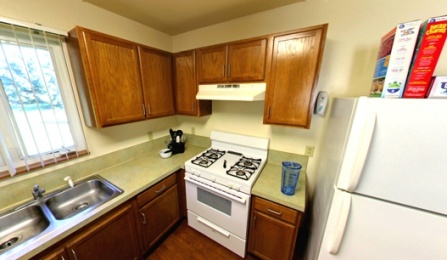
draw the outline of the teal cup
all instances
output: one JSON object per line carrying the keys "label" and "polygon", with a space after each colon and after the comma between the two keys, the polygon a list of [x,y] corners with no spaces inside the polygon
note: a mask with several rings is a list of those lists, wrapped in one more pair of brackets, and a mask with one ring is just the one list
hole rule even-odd
{"label": "teal cup", "polygon": [[302,166],[298,163],[289,161],[286,161],[282,162],[282,169],[281,188],[281,192],[286,195],[294,195],[297,185],[299,177],[300,172],[302,168]]}

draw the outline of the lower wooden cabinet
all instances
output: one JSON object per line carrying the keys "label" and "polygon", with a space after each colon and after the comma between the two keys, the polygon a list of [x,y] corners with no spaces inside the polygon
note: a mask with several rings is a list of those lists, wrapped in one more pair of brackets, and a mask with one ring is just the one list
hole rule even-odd
{"label": "lower wooden cabinet", "polygon": [[253,196],[251,211],[248,244],[248,252],[249,252],[262,259],[272,259],[276,260],[287,259],[292,259],[294,255],[296,240],[301,220],[302,214],[301,212],[295,210],[255,196]]}
{"label": "lower wooden cabinet", "polygon": [[180,218],[179,201],[178,186],[177,182],[179,180],[180,190],[184,181],[180,169],[180,171],[169,176],[107,214],[100,218],[32,258],[33,259],[57,260],[106,259],[142,259],[144,254],[178,222]]}
{"label": "lower wooden cabinet", "polygon": [[134,211],[131,203],[126,203],[103,217],[95,221],[60,243],[53,247],[34,257],[33,259],[69,259],[73,260],[88,259],[140,259],[142,255],[139,248],[137,232],[136,233]]}
{"label": "lower wooden cabinet", "polygon": [[140,216],[139,227],[142,234],[143,242],[143,251],[146,252],[154,246],[154,244],[176,224],[180,218],[179,209],[177,184],[177,177],[175,173],[155,185],[141,194],[137,196],[138,212]]}

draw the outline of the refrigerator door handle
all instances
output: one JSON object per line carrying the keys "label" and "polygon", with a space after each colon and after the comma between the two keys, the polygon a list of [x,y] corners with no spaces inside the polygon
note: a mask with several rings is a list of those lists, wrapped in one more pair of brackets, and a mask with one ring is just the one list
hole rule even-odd
{"label": "refrigerator door handle", "polygon": [[345,190],[349,192],[353,192],[356,188],[362,173],[363,167],[364,166],[371,142],[375,127],[376,119],[376,113],[370,109],[367,114],[363,123],[362,128],[361,134],[356,149],[356,160],[354,161],[352,170],[348,184]]}
{"label": "refrigerator door handle", "polygon": [[343,192],[341,205],[339,215],[337,221],[335,222],[336,226],[332,229],[334,230],[333,235],[328,242],[328,249],[329,253],[334,255],[338,253],[347,223],[349,215],[351,204],[351,194],[350,194],[346,192]]}
{"label": "refrigerator door handle", "polygon": [[376,113],[371,110],[368,114],[366,118],[363,126],[362,133],[357,152],[357,157],[351,177],[348,187],[346,191],[353,192],[356,187],[362,172],[363,168],[369,149],[374,131],[375,127],[376,117]]}

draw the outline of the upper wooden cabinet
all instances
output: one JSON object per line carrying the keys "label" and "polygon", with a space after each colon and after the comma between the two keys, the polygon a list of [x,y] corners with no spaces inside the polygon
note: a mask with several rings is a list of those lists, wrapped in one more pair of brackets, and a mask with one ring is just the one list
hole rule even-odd
{"label": "upper wooden cabinet", "polygon": [[139,47],[141,73],[143,90],[145,102],[146,116],[148,118],[153,118],[171,115],[175,114],[173,89],[172,78],[172,58],[170,53],[143,47]]}
{"label": "upper wooden cabinet", "polygon": [[294,126],[306,128],[310,127],[311,118],[313,105],[312,98],[315,87],[317,84],[328,24],[324,24],[287,33],[277,34],[272,36],[273,48],[272,58],[264,111],[264,124],[274,124]]}
{"label": "upper wooden cabinet", "polygon": [[69,32],[68,46],[81,103],[83,109],[86,125],[99,128],[103,127],[146,119],[143,107],[144,102],[139,67],[138,47],[131,42],[80,27],[77,27]]}
{"label": "upper wooden cabinet", "polygon": [[195,61],[195,51],[187,51],[174,54],[174,70],[175,92],[176,108],[177,114],[200,116],[210,115],[212,110],[212,104],[210,100],[197,100],[196,96],[198,89],[196,78]]}
{"label": "upper wooden cabinet", "polygon": [[212,83],[235,82],[264,81],[265,75],[266,57],[267,43],[267,39],[255,39],[257,40],[242,41],[226,45],[222,45],[209,47],[198,49],[197,54],[197,69],[198,83]]}
{"label": "upper wooden cabinet", "polygon": [[67,43],[85,120],[87,126],[99,128],[153,118],[175,114],[172,78],[172,59],[170,53],[143,46],[136,43],[77,26],[76,28],[69,32]]}

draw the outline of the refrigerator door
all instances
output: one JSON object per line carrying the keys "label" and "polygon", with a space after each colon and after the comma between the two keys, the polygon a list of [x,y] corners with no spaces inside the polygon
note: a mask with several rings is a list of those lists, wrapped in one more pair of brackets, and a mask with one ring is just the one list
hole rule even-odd
{"label": "refrigerator door", "polygon": [[441,116],[443,111],[447,111],[447,104],[446,100],[422,99],[385,99],[359,98],[337,182],[337,187],[343,190],[389,201],[447,215],[447,164],[442,156],[447,150],[447,138],[443,138],[447,130],[447,116]]}
{"label": "refrigerator door", "polygon": [[447,248],[445,244],[445,234],[447,234],[447,217],[403,206],[337,190],[334,195],[333,201],[319,256],[319,259],[366,259],[370,260],[381,259],[447,259]]}

